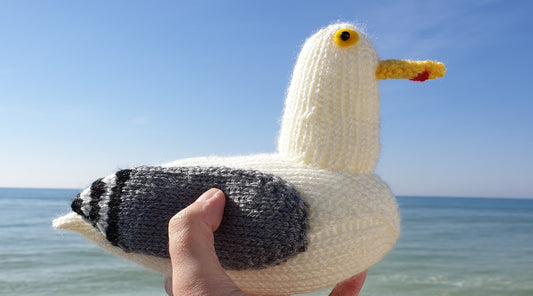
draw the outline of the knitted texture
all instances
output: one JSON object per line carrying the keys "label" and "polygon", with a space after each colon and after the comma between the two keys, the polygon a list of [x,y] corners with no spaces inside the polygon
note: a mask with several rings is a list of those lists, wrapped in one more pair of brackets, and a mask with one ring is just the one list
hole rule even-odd
{"label": "knitted texture", "polygon": [[90,188],[79,194],[72,204],[73,211],[79,214],[99,230],[111,244],[120,248],[127,252],[134,252],[168,258],[168,222],[172,216],[190,204],[202,193],[212,187],[216,187],[224,191],[228,199],[224,212],[224,217],[215,234],[215,249],[223,267],[231,270],[258,269],[278,264],[305,250],[307,246],[308,207],[293,187],[278,177],[255,170],[240,170],[221,167],[185,167],[173,168],[151,167],[140,167],[135,169],[123,170],[105,178],[95,181]]}
{"label": "knitted texture", "polygon": [[[308,242],[306,251],[298,254],[284,262],[267,268],[248,270],[228,270],[227,273],[236,284],[247,293],[261,295],[281,295],[305,293],[333,285],[358,273],[367,269],[379,261],[394,245],[399,235],[399,215],[396,201],[387,186],[374,174],[353,174],[317,168],[306,164],[291,162],[281,154],[268,154],[240,157],[221,158],[216,157],[185,159],[163,165],[168,168],[201,167],[229,167],[239,170],[256,170],[266,174],[277,176],[293,186],[300,195],[308,203],[309,211]],[[54,220],[54,227],[73,230],[79,232],[106,250],[166,275],[171,275],[170,259],[136,252],[127,252],[123,249],[112,245],[99,230],[77,214],[71,214]]]}
{"label": "knitted texture", "polygon": [[398,60],[385,60],[380,62],[376,72],[376,78],[384,80],[389,78],[398,79],[404,78],[416,81],[424,81],[428,79],[433,79],[442,77],[445,74],[446,70],[443,63],[439,63],[431,61],[420,61]]}
{"label": "knitted texture", "polygon": [[[369,39],[355,26],[344,23],[331,25],[318,31],[306,41],[297,60],[287,95],[279,138],[277,153],[235,157],[218,157],[183,159],[158,167],[145,167],[121,171],[96,181],[73,201],[73,209],[78,213],[70,213],[53,221],[54,228],[75,230],[110,252],[167,275],[172,273],[170,260],[166,256],[166,222],[169,217],[210,187],[222,188],[228,196],[229,207],[225,209],[221,234],[215,233],[215,245],[217,253],[233,282],[244,291],[251,294],[282,295],[304,293],[334,285],[369,268],[383,258],[393,247],[400,233],[400,220],[397,202],[387,186],[374,172],[380,151],[379,136],[379,106],[378,79],[403,78],[418,81],[440,77],[445,71],[443,64],[432,62],[396,62],[380,61]],[[149,240],[139,238],[148,234]],[[250,245],[241,248],[240,242]],[[240,210],[250,212],[241,215]],[[234,239],[240,243],[232,244]]]}
{"label": "knitted texture", "polygon": [[375,76],[375,70],[380,62],[373,46],[365,35],[358,33],[358,42],[352,46],[344,47],[336,45],[335,38],[337,32],[346,28],[357,32],[355,27],[345,24],[336,24],[323,29],[308,39],[302,49],[296,64],[288,91],[278,144],[279,151],[293,160],[316,165],[330,169],[361,173],[371,173],[375,168],[380,151],[379,132],[379,114],[378,81]]}

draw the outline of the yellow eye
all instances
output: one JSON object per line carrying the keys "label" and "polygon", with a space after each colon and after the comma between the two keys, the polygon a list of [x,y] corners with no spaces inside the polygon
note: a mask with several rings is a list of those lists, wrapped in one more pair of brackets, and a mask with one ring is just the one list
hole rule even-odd
{"label": "yellow eye", "polygon": [[341,29],[337,31],[334,35],[334,40],[336,44],[342,47],[347,47],[353,45],[357,43],[359,39],[359,37],[358,33],[351,29],[345,28],[347,29]]}

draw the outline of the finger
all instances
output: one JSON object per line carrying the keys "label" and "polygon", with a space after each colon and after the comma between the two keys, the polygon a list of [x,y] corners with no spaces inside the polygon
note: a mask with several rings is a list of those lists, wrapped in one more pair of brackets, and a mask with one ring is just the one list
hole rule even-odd
{"label": "finger", "polygon": [[336,285],[329,295],[332,296],[357,296],[362,288],[367,275],[367,271],[365,271],[343,282]]}
{"label": "finger", "polygon": [[168,296],[173,296],[172,289],[172,278],[170,277],[165,277],[164,282],[164,287],[166,292]]}
{"label": "finger", "polygon": [[[195,202],[171,218],[169,222],[169,251],[172,262],[182,265],[187,263],[205,266],[218,269],[219,267],[218,259],[215,252],[213,232],[217,229],[222,219],[225,201],[225,197],[222,191],[215,189],[210,189],[199,197]],[[195,262],[187,262],[191,260]]]}
{"label": "finger", "polygon": [[215,253],[213,232],[217,229],[221,222],[224,210],[225,198],[223,192],[217,189],[211,189],[204,193],[193,203],[169,220],[169,251],[172,263],[172,289],[174,295],[218,295],[213,293],[217,293],[221,295],[225,295],[238,290],[221,266]]}

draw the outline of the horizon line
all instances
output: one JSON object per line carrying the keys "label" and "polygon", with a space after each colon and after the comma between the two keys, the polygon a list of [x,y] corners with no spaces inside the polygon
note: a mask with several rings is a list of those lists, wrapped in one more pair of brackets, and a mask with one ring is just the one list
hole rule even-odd
{"label": "horizon line", "polygon": [[[463,198],[486,199],[508,199],[533,200],[533,197],[515,197],[517,196],[512,197],[490,196],[472,196],[464,195],[466,196],[458,195],[432,195],[410,194],[394,194],[395,197],[413,197],[420,198],[418,197],[431,198]],[[78,188],[56,187],[18,187],[0,186],[0,190],[6,189],[15,190],[77,190],[81,192],[84,188]]]}

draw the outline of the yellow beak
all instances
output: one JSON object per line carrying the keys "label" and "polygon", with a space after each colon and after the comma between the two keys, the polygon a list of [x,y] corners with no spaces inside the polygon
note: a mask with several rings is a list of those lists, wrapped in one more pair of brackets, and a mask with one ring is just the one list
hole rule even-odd
{"label": "yellow beak", "polygon": [[409,79],[415,81],[424,81],[428,79],[433,79],[442,77],[446,72],[446,70],[443,63],[430,61],[421,61],[399,60],[384,60],[379,62],[376,72],[376,78],[381,80],[390,79]]}

